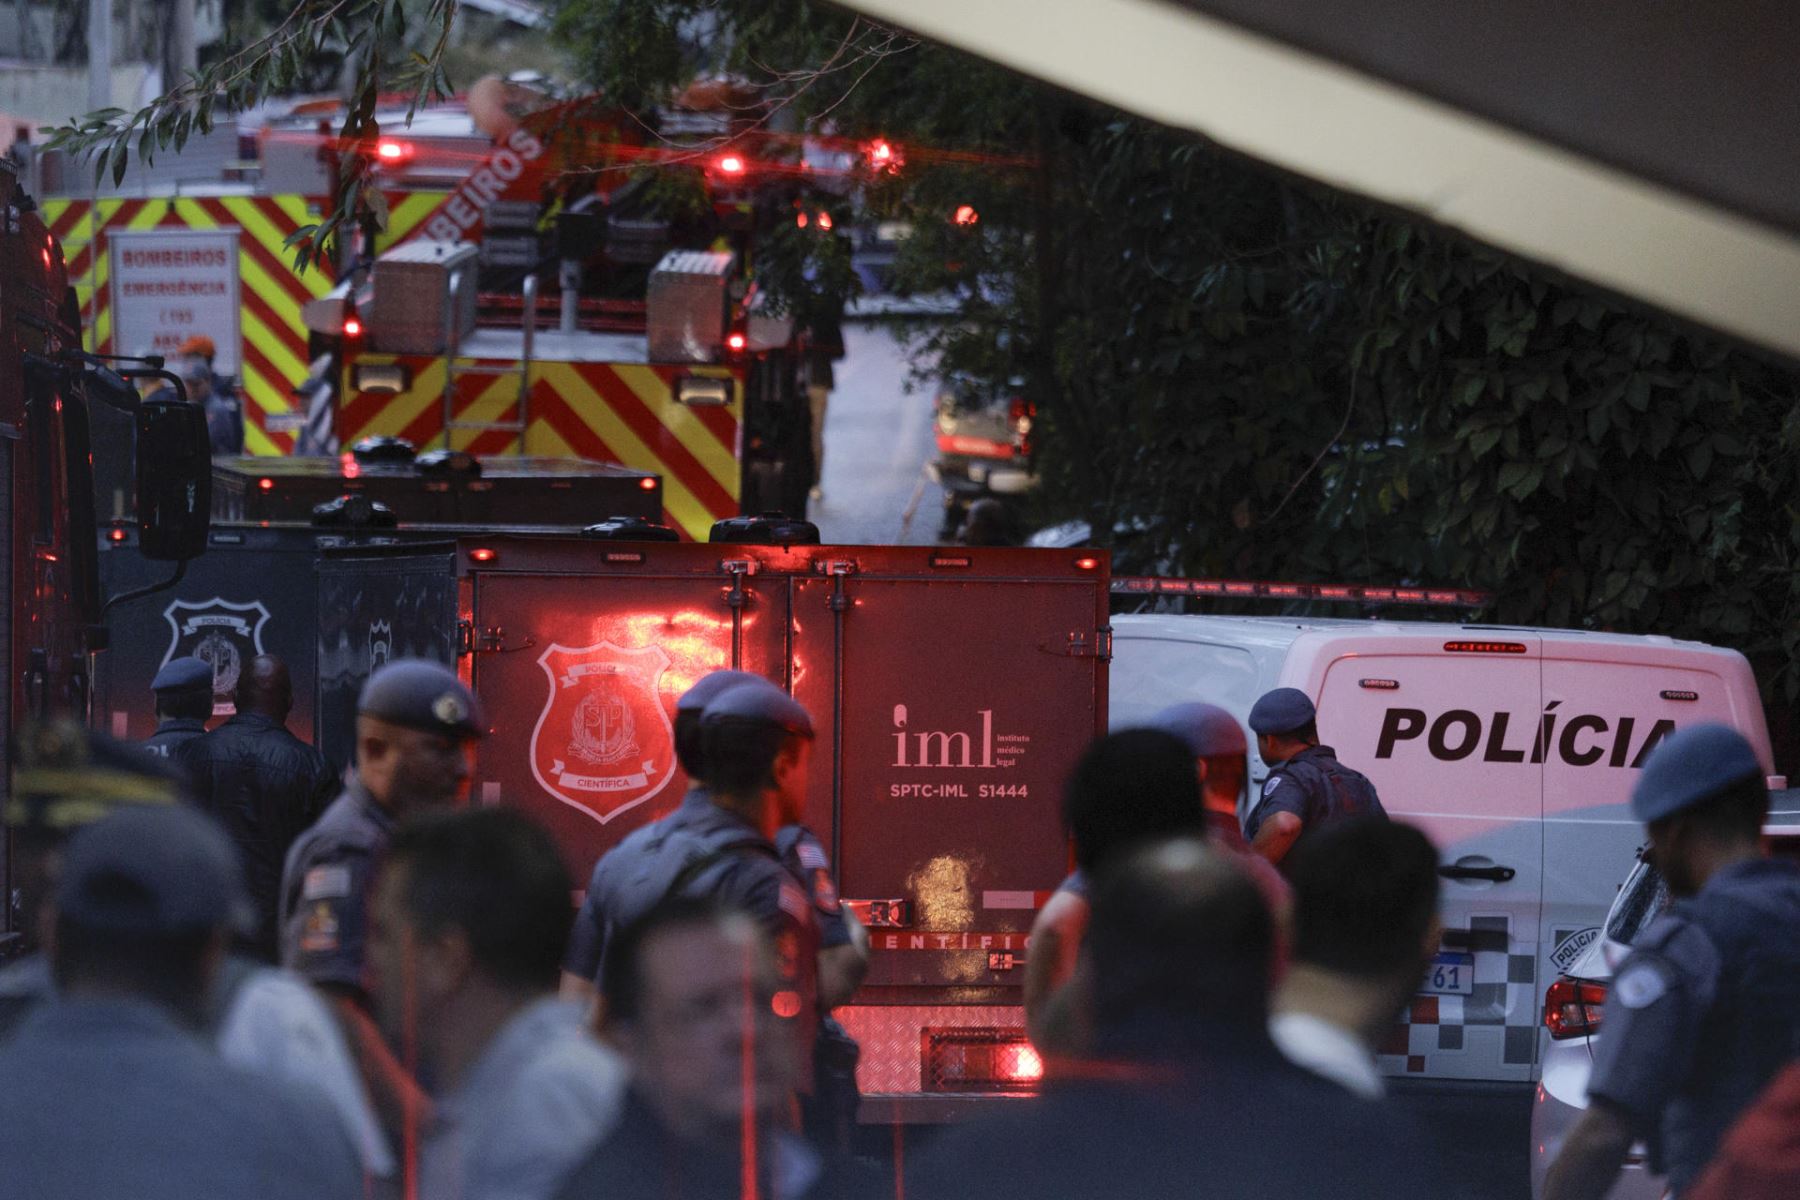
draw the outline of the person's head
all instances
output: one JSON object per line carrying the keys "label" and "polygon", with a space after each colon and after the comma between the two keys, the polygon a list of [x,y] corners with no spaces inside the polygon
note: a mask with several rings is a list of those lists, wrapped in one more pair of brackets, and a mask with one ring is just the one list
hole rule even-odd
{"label": "person's head", "polygon": [[196,657],[173,658],[161,668],[153,678],[151,686],[155,699],[156,712],[159,719],[206,719],[212,715],[214,691],[214,671],[209,663]]}
{"label": "person's head", "polygon": [[393,1032],[418,1029],[422,1046],[458,1027],[445,1018],[462,1002],[516,1004],[554,991],[572,918],[571,879],[549,834],[527,817],[503,807],[427,813],[400,824],[389,845],[371,909],[369,957],[373,990],[383,1025]]}
{"label": "person's head", "polygon": [[794,994],[781,992],[774,953],[765,930],[753,917],[709,899],[677,897],[667,900],[624,930],[609,945],[600,980],[606,1035],[628,1059],[636,1087],[664,1121],[691,1139],[736,1143],[744,1120],[746,1058],[754,1072],[752,1117],[763,1123],[778,1116],[800,1080],[792,1016],[777,1016],[777,1011],[798,1013]]}
{"label": "person's head", "polygon": [[700,679],[677,700],[674,724],[674,741],[676,757],[684,772],[691,780],[705,782],[705,772],[702,724],[705,709],[712,699],[728,688],[740,684],[765,682],[761,676],[739,670],[715,670]]}
{"label": "person's head", "polygon": [[196,358],[204,362],[210,368],[216,355],[216,347],[213,339],[205,335],[193,335],[183,341],[177,351],[178,356],[184,358]]}
{"label": "person's head", "polygon": [[803,817],[814,734],[810,716],[798,702],[779,689],[760,681],[724,689],[707,704],[702,720],[702,742],[707,781],[715,799],[754,819],[770,836],[778,827],[798,823]]}
{"label": "person's head", "polygon": [[151,755],[138,746],[117,741],[70,720],[25,725],[14,739],[12,788],[4,813],[11,850],[11,883],[20,905],[21,929],[32,942],[49,934],[42,920],[66,843],[79,830],[124,807],[142,805],[170,807],[183,800],[183,781],[167,761]]}
{"label": "person's head", "polygon": [[1650,838],[1649,856],[1676,896],[1691,896],[1701,889],[1716,869],[1732,861],[1761,853],[1761,830],[1769,808],[1766,780],[1755,751],[1742,735],[1725,725],[1705,724],[1676,732],[1652,752],[1632,791],[1632,813],[1645,824]]}
{"label": "person's head", "polygon": [[285,722],[292,708],[292,688],[289,670],[283,660],[271,653],[253,657],[241,671],[234,698],[237,711],[265,716],[277,722]]}
{"label": "person's head", "polygon": [[1257,739],[1258,753],[1266,763],[1277,764],[1319,742],[1314,704],[1305,693],[1291,686],[1271,690],[1258,699],[1249,713],[1248,722]]}
{"label": "person's head", "polygon": [[1206,828],[1194,757],[1183,740],[1161,729],[1130,729],[1105,735],[1092,743],[1078,762],[1065,787],[1064,818],[1074,844],[1077,864],[1090,873],[1101,869],[1113,858],[1145,842],[1180,835],[1203,837]]}
{"label": "person's head", "polygon": [[1284,863],[1292,889],[1293,961],[1363,982],[1392,985],[1396,1003],[1413,993],[1438,947],[1440,931],[1438,853],[1427,837],[1413,826],[1370,814],[1324,824],[1301,841]]}
{"label": "person's head", "polygon": [[212,384],[213,380],[211,368],[205,359],[194,356],[187,356],[179,362],[176,372],[185,384],[188,399],[196,403],[205,401],[211,397],[213,389]]}
{"label": "person's head", "polygon": [[1209,800],[1229,799],[1234,806],[1247,776],[1247,743],[1242,727],[1228,711],[1214,704],[1194,702],[1175,705],[1160,712],[1154,722],[1154,726],[1182,738],[1195,757],[1203,795]]}
{"label": "person's head", "polygon": [[1267,1020],[1269,979],[1274,940],[1273,919],[1255,884],[1230,856],[1188,836],[1138,846],[1101,870],[1091,893],[1091,916],[1084,942],[1097,1044],[1103,1047],[1135,1028],[1184,1027],[1245,1032],[1261,1031]]}
{"label": "person's head", "polygon": [[159,1003],[180,1018],[197,1025],[232,931],[246,928],[251,916],[237,852],[225,834],[209,817],[185,805],[126,807],[79,831],[66,847],[53,898],[55,921],[48,955],[59,990],[70,996],[127,996]]}
{"label": "person's head", "polygon": [[356,767],[359,780],[377,802],[399,817],[423,809],[449,806],[460,800],[469,780],[474,742],[485,734],[485,723],[479,703],[448,666],[421,659],[396,659],[382,666],[366,681],[358,700]]}

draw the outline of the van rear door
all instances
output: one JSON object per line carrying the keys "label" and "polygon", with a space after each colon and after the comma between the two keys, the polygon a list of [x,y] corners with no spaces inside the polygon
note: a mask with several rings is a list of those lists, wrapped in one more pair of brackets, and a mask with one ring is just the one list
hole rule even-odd
{"label": "van rear door", "polygon": [[1344,763],[1370,776],[1389,815],[1423,828],[1441,851],[1443,949],[1410,1008],[1382,1048],[1383,1071],[1396,1075],[1525,1082],[1533,1077],[1538,1038],[1537,948],[1542,889],[1542,765],[1534,743],[1540,706],[1541,638],[1534,634],[1462,636],[1452,628],[1448,632],[1386,636],[1317,632],[1302,635],[1289,654],[1282,681],[1316,696],[1321,736]]}
{"label": "van rear door", "polygon": [[1630,793],[1650,750],[1678,728],[1714,721],[1735,727],[1753,742],[1768,772],[1770,759],[1762,709],[1747,660],[1735,652],[1652,639],[1609,640],[1592,636],[1548,637],[1543,665],[1545,726],[1551,729],[1544,765],[1545,837],[1544,972],[1561,972],[1595,939],[1619,887],[1630,872],[1645,834],[1628,809]]}

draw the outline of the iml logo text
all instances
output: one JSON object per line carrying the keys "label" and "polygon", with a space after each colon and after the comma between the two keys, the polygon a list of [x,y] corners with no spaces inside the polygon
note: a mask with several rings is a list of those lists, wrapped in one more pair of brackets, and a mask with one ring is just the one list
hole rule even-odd
{"label": "iml logo text", "polygon": [[979,710],[979,731],[909,730],[907,705],[895,704],[893,711],[894,739],[896,755],[892,765],[901,768],[947,768],[992,769],[1002,765],[996,761],[992,710]]}

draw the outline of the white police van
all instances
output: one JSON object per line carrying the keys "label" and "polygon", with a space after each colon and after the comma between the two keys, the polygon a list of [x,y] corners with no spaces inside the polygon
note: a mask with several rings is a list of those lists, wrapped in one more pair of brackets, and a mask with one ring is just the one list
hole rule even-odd
{"label": "white police van", "polygon": [[[1381,1048],[1383,1072],[1401,1078],[1527,1085],[1538,1079],[1543,991],[1594,939],[1644,837],[1628,811],[1629,790],[1649,750],[1676,728],[1716,720],[1740,729],[1772,771],[1766,721],[1748,661],[1736,651],[1663,637],[1440,623],[1150,614],[1114,616],[1110,724],[1114,729],[1145,723],[1168,704],[1199,699],[1219,704],[1244,720],[1256,697],[1276,686],[1298,687],[1316,702],[1321,740],[1375,783],[1388,814],[1422,827],[1441,850],[1445,934],[1442,952],[1405,1017]],[[1251,752],[1252,796],[1268,770]]]}

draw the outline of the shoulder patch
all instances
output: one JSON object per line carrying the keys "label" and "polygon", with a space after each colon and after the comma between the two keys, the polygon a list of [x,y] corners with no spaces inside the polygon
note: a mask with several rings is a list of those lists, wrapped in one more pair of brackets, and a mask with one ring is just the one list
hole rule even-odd
{"label": "shoulder patch", "polygon": [[299,937],[299,946],[302,951],[311,954],[323,954],[335,952],[340,946],[340,922],[331,905],[322,901],[314,904],[304,918]]}
{"label": "shoulder patch", "polygon": [[801,840],[796,849],[798,860],[802,867],[812,870],[826,870],[828,863],[822,848],[809,840]]}
{"label": "shoulder patch", "polygon": [[1262,792],[1262,796],[1266,797],[1273,793],[1282,781],[1283,776],[1278,775],[1271,775],[1265,782]]}
{"label": "shoulder patch", "polygon": [[347,897],[352,893],[352,879],[349,867],[344,865],[325,865],[311,868],[304,874],[302,900],[310,901]]}
{"label": "shoulder patch", "polygon": [[804,922],[811,917],[812,904],[810,899],[791,879],[783,878],[779,885],[778,904],[782,911],[796,920]]}
{"label": "shoulder patch", "polygon": [[1661,970],[1649,963],[1639,963],[1632,966],[1618,977],[1613,986],[1613,994],[1625,1008],[1634,1010],[1644,1008],[1656,1002],[1667,992],[1667,983]]}

